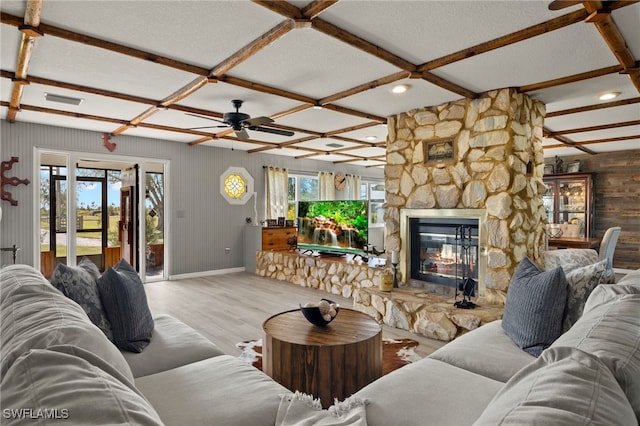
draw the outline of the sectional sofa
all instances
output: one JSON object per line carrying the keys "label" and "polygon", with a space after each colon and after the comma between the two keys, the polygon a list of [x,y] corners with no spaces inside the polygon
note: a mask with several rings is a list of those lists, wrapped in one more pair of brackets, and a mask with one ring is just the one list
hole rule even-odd
{"label": "sectional sofa", "polygon": [[[15,264],[0,270],[1,372],[0,398],[3,425],[32,424],[37,419],[42,424],[87,425],[99,424],[180,425],[259,425],[292,424],[282,420],[283,396],[292,393],[237,357],[226,355],[191,328],[168,315],[155,315],[152,339],[141,353],[120,352],[86,316],[86,312],[56,289],[33,268]],[[387,374],[354,394],[353,401],[365,401],[359,412],[346,408],[322,419],[326,423],[384,425],[422,425],[569,424],[636,425],[640,414],[640,272],[631,274],[617,284],[597,286],[586,301],[583,315],[537,358],[521,349],[505,332],[500,321],[492,322],[451,342],[424,359]],[[297,420],[308,414],[300,411]]]}

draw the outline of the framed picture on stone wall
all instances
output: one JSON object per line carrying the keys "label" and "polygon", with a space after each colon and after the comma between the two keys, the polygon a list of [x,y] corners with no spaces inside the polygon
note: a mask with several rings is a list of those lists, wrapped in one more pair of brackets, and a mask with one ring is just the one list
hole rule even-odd
{"label": "framed picture on stone wall", "polygon": [[437,165],[450,163],[455,161],[456,155],[456,146],[453,138],[449,138],[445,139],[431,140],[424,142],[425,152],[425,163],[428,165]]}

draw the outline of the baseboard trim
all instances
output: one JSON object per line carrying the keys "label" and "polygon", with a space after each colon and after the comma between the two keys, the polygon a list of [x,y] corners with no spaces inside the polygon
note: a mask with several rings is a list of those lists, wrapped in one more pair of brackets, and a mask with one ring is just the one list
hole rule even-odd
{"label": "baseboard trim", "polygon": [[174,280],[195,278],[211,276],[216,275],[222,275],[231,273],[244,272],[246,267],[238,267],[236,268],[231,268],[216,270],[204,271],[191,273],[177,274],[169,276],[169,280]]}

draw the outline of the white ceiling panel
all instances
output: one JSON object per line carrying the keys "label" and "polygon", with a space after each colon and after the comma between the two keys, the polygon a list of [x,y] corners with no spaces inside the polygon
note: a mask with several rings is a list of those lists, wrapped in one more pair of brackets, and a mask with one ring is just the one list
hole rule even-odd
{"label": "white ceiling panel", "polygon": [[589,127],[620,122],[634,121],[640,119],[640,103],[598,110],[583,112],[576,114],[565,115],[556,117],[545,118],[545,126],[555,131],[560,130]]}
{"label": "white ceiling panel", "polygon": [[387,150],[383,147],[370,147],[352,150],[345,152],[354,155],[362,156],[367,158],[385,156]]}
{"label": "white ceiling panel", "polygon": [[302,127],[312,131],[323,132],[327,132],[332,130],[345,128],[371,121],[363,118],[351,116],[324,108],[319,110],[311,108],[293,115],[283,117],[277,120],[278,124],[294,127]]}
{"label": "white ceiling panel", "polygon": [[[460,95],[441,88],[421,79],[405,79],[389,84],[380,86],[374,89],[359,93],[335,102],[336,104],[357,110],[364,111],[381,116],[387,117],[408,111],[404,108],[409,104],[422,107],[438,105],[460,99]],[[392,94],[391,89],[398,84],[406,84],[411,87],[407,92],[400,94]]]}
{"label": "white ceiling panel", "polygon": [[[104,133],[110,133],[119,127],[121,125],[102,121],[52,114],[24,110],[19,113],[21,123],[22,122],[26,122],[43,124],[52,126],[94,131]],[[102,144],[100,136],[95,139]],[[3,121],[3,125],[7,124]]]}
{"label": "white ceiling panel", "polygon": [[606,130],[598,130],[589,132],[575,133],[568,135],[572,141],[578,142],[613,138],[640,135],[640,125],[635,125],[631,126],[627,126]]}
{"label": "white ceiling panel", "polygon": [[360,1],[341,1],[322,14],[322,18],[342,28],[349,28],[351,32],[417,65],[468,47],[500,37],[536,23],[542,22],[559,16],[559,12],[551,12],[545,7],[540,7],[540,3],[531,1],[378,1],[370,1],[365,8]]}
{"label": "white ceiling panel", "polygon": [[[358,144],[336,139],[328,138],[320,138],[295,144],[296,147],[307,148],[312,148],[327,151],[332,151],[338,149],[349,148],[353,147],[358,146]],[[339,147],[329,145],[331,145],[342,145]]]}
{"label": "white ceiling panel", "polygon": [[[263,8],[257,8],[248,2],[238,1],[94,1],[90,8],[78,7],[78,0],[68,1],[44,1],[42,22],[53,24],[85,34],[151,52],[174,59],[207,68],[212,68],[239,49],[281,22],[283,18]],[[220,16],[235,16],[239,19],[219,19]]]}
{"label": "white ceiling panel", "polygon": [[617,61],[593,25],[579,23],[530,39],[463,60],[434,70],[433,73],[477,92],[508,87],[515,87],[572,75],[617,64]]}
{"label": "white ceiling panel", "polygon": [[[71,111],[84,114],[113,118],[128,121],[132,117],[139,115],[151,106],[148,105],[112,98],[55,87],[36,84],[31,84],[24,87],[23,100],[23,104],[65,111]],[[79,98],[83,100],[81,104],[77,106],[63,103],[53,102],[45,100],[45,93],[75,98]]]}
{"label": "white ceiling panel", "polygon": [[240,111],[248,114],[253,117],[262,116],[269,116],[284,111],[288,110],[296,106],[300,105],[300,102],[277,96],[268,96],[263,93],[256,91],[246,89],[233,85],[221,82],[206,85],[179,103],[179,104],[221,113],[235,111],[231,101],[234,99],[239,99],[244,101]]}
{"label": "white ceiling panel", "polygon": [[374,80],[399,71],[398,68],[361,51],[354,49],[339,41],[314,30],[296,30],[295,34],[286,35],[236,67],[229,74],[233,76],[266,84],[317,99],[354,87],[364,82]]}
{"label": "white ceiling panel", "polygon": [[584,106],[600,104],[604,102],[599,100],[598,97],[602,93],[614,91],[622,93],[616,100],[628,99],[638,97],[638,92],[628,76],[615,73],[599,77],[531,92],[529,94],[532,98],[540,100],[546,104],[547,112],[559,111]]}
{"label": "white ceiling panel", "polygon": [[616,143],[608,143],[592,144],[586,145],[587,148],[597,153],[600,153],[616,151],[632,150],[636,150],[640,149],[640,138],[637,138],[633,140],[614,142]]}
{"label": "white ceiling panel", "polygon": [[636,59],[640,58],[640,3],[636,3],[626,7],[612,12],[612,16],[619,28],[629,48]]}
{"label": "white ceiling panel", "polygon": [[92,87],[96,87],[126,94],[161,100],[194,80],[197,76],[192,74],[122,55],[102,49],[97,49],[77,43],[71,43],[55,37],[42,37],[37,40],[33,57],[30,68],[30,75]]}
{"label": "white ceiling panel", "polygon": [[20,43],[21,37],[21,33],[15,30],[15,28],[7,25],[2,24],[0,27],[0,35],[2,42],[2,47],[0,50],[1,69],[9,71],[15,71],[16,67]]}

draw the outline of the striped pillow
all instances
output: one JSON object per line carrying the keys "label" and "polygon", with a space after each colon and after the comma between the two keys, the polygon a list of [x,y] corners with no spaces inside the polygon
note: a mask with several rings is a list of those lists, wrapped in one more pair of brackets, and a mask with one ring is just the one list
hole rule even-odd
{"label": "striped pillow", "polygon": [[121,350],[139,353],[149,344],[154,327],[154,322],[148,306],[146,295],[143,285],[137,273],[126,260],[122,259],[115,267],[107,269],[97,281],[98,288],[104,309],[111,325],[114,344]]}
{"label": "striped pillow", "polygon": [[511,280],[508,291],[502,323],[504,331],[520,348],[534,356],[538,356],[562,334],[562,327],[563,315],[567,297],[567,283],[564,272],[559,266],[549,271],[543,271],[532,261],[526,256],[518,266]]}

